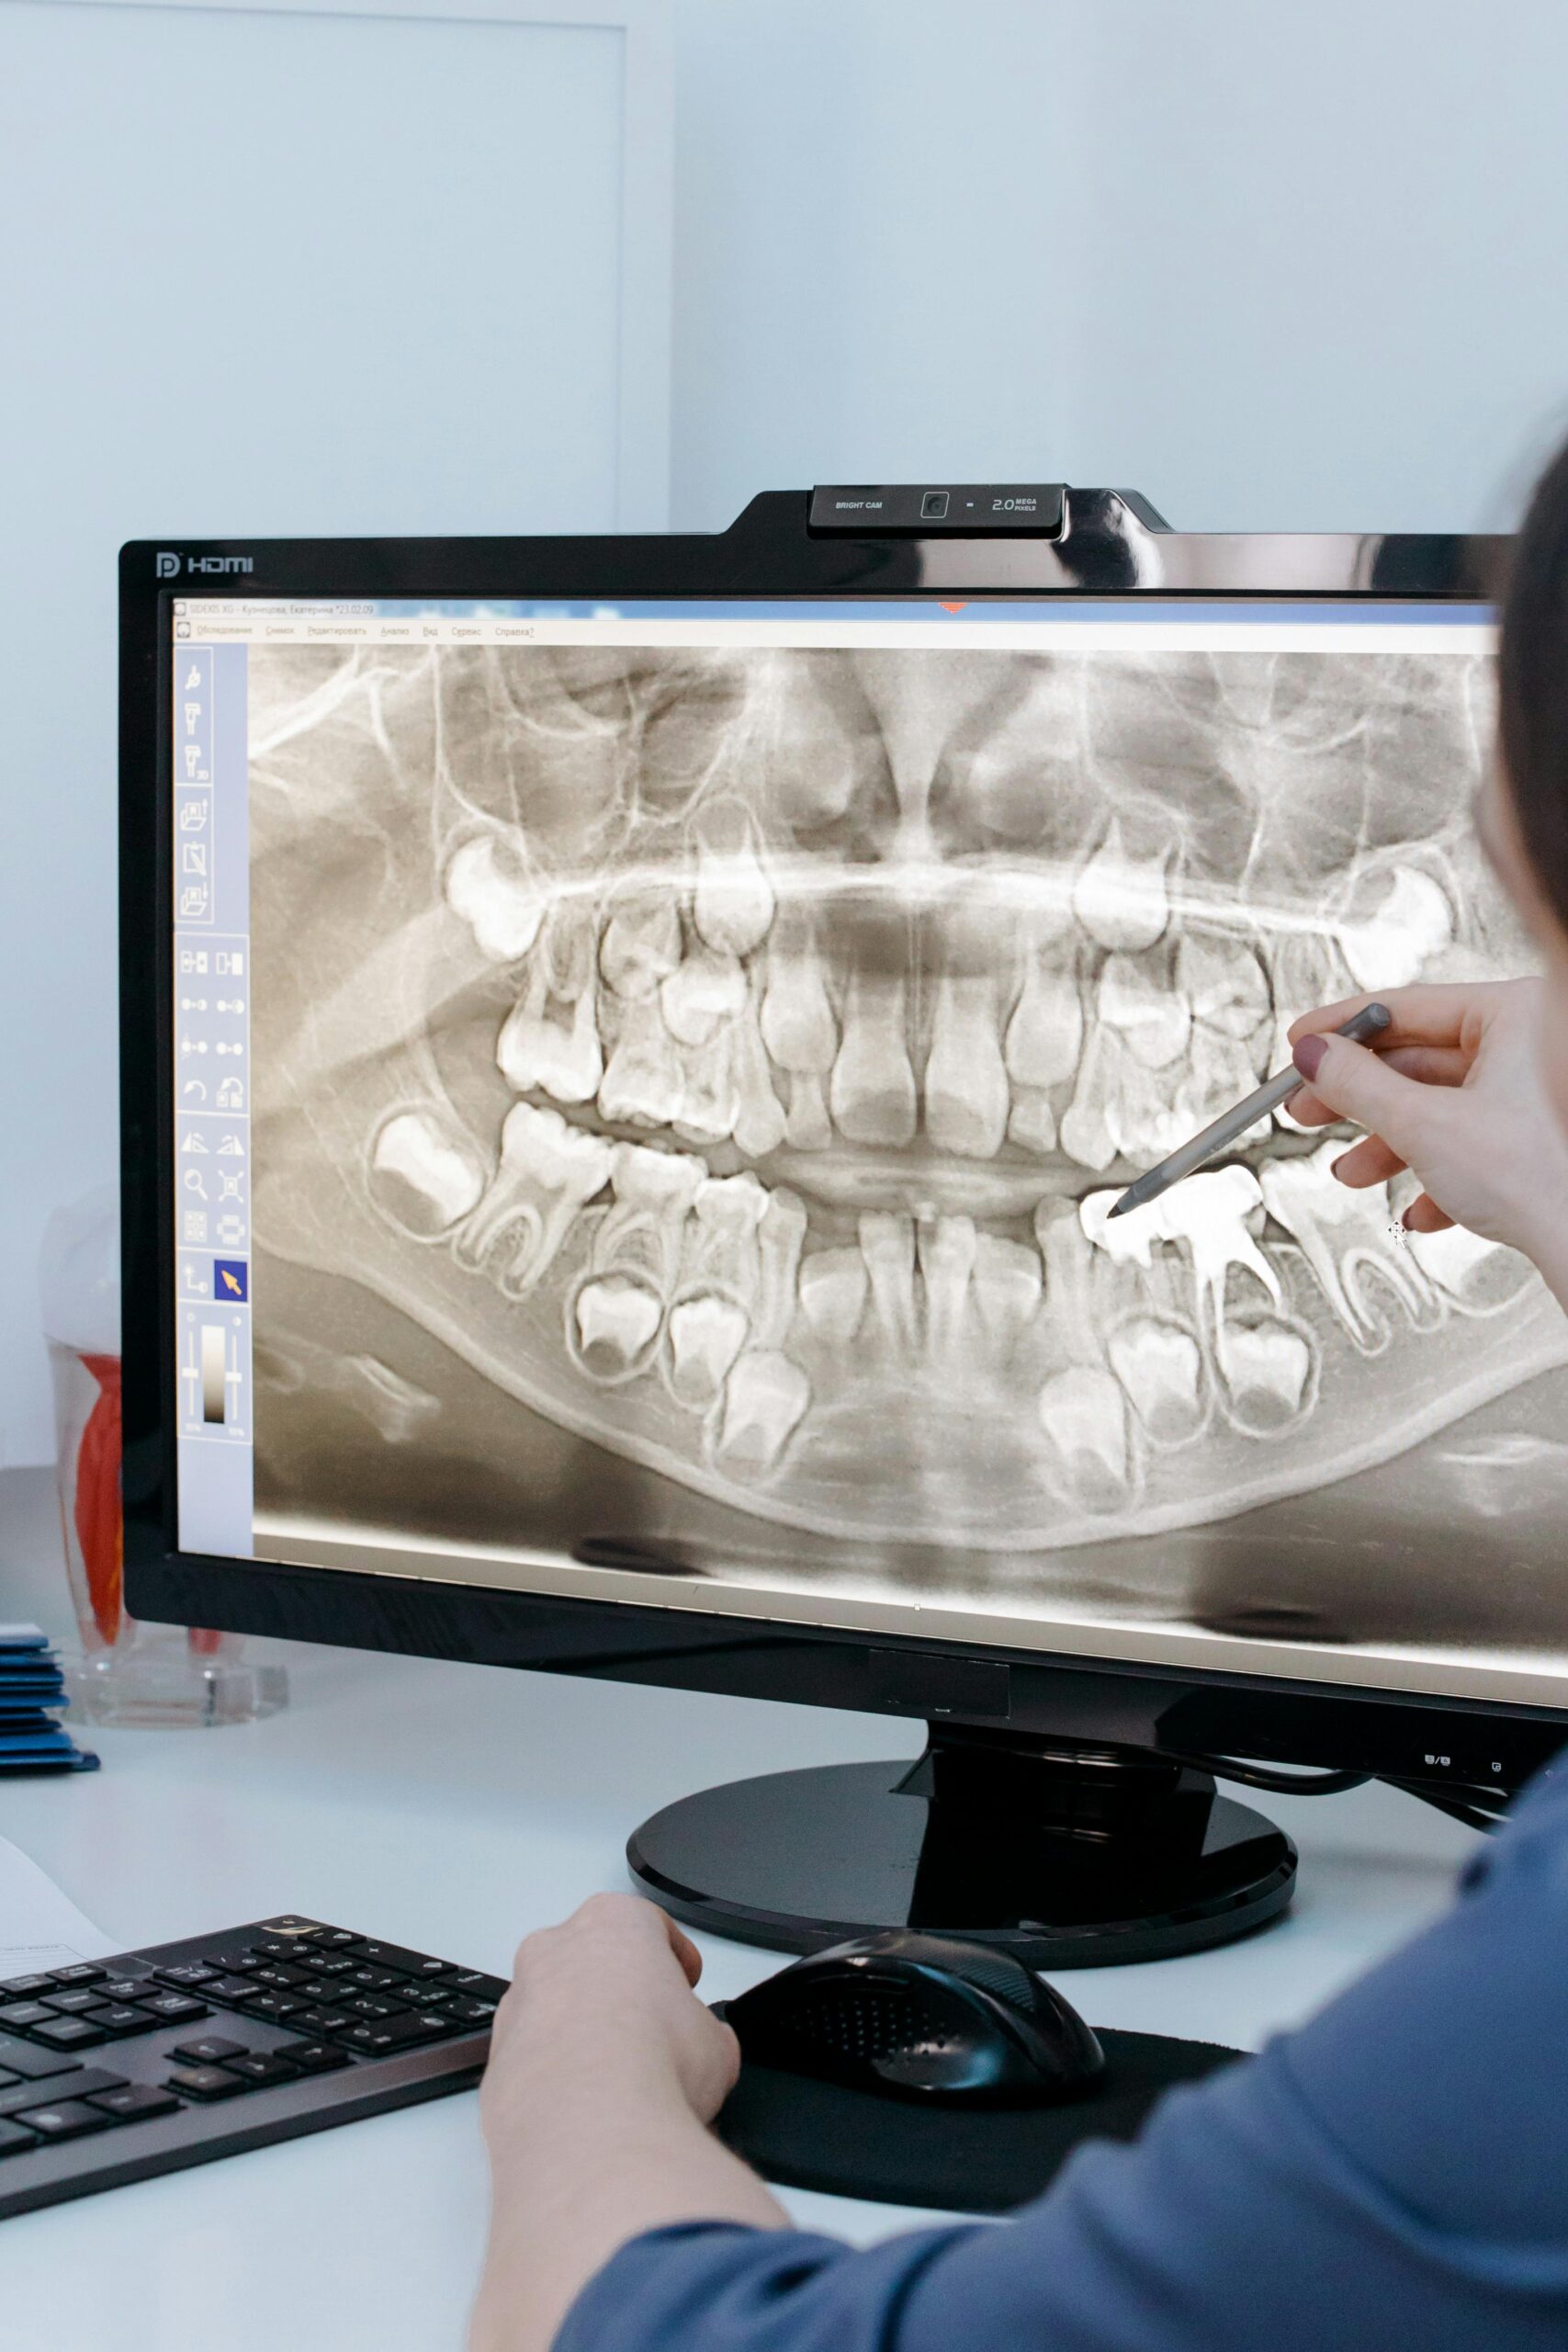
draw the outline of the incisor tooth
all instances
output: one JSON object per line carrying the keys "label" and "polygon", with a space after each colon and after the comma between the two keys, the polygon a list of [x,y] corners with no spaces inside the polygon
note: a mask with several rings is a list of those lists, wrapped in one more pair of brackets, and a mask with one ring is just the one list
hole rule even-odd
{"label": "incisor tooth", "polygon": [[604,1068],[593,993],[588,989],[574,1002],[570,1026],[562,1025],[546,1012],[546,978],[542,972],[531,977],[529,988],[502,1025],[497,1044],[497,1062],[503,1077],[516,1092],[542,1090],[557,1102],[578,1105],[592,1100],[599,1088]]}
{"label": "incisor tooth", "polygon": [[858,1229],[873,1296],[883,1327],[902,1357],[913,1354],[917,1338],[917,1314],[914,1284],[915,1264],[915,1235],[912,1218],[900,1212],[870,1211],[860,1216]]}
{"label": "incisor tooth", "polygon": [[1202,1026],[1237,1041],[1247,1040],[1272,1015],[1269,981],[1254,951],[1244,941],[1210,938],[1188,932],[1178,942],[1175,972],[1177,989],[1190,1008],[1191,1019]]}
{"label": "incisor tooth", "polygon": [[499,1165],[487,1193],[455,1236],[454,1250],[460,1262],[477,1269],[505,1233],[518,1237],[499,1278],[502,1290],[518,1298],[532,1291],[551,1265],[582,1206],[603,1189],[614,1166],[615,1147],[604,1138],[572,1128],[558,1113],[518,1102],[508,1113],[502,1126]]}
{"label": "incisor tooth", "polygon": [[810,1074],[825,1079],[832,1069],[838,1047],[837,1027],[821,971],[811,951],[782,951],[775,945],[770,948],[767,976],[761,1013],[761,1035],[773,1061],[791,1074]]}
{"label": "incisor tooth", "polygon": [[1162,852],[1139,859],[1125,851],[1117,820],[1112,817],[1103,842],[1089,858],[1073,888],[1071,905],[1078,923],[1106,949],[1135,952],[1154,945],[1164,934],[1170,915],[1166,876],[1168,854]]}
{"label": "incisor tooth", "polygon": [[976,1261],[977,1235],[973,1220],[965,1216],[919,1219],[916,1228],[917,1248],[925,1296],[927,1339],[931,1353],[940,1357],[947,1357],[960,1342],[967,1307],[970,1283]]}
{"label": "incisor tooth", "polygon": [[1042,1264],[1037,1251],[1022,1243],[982,1231],[976,1237],[972,1291],[975,1306],[984,1329],[998,1350],[1011,1345],[1029,1325],[1037,1311],[1043,1293]]}
{"label": "incisor tooth", "polygon": [[1125,1503],[1132,1485],[1133,1466],[1125,1402],[1121,1387],[1110,1373],[1091,1365],[1056,1373],[1042,1386],[1037,1400],[1037,1414],[1043,1432],[1055,1454],[1058,1476],[1072,1497],[1087,1510],[1110,1511]]}
{"label": "incisor tooth", "polygon": [[846,1345],[855,1338],[863,1316],[869,1286],[865,1260],[860,1248],[841,1247],[819,1251],[803,1261],[797,1279],[800,1309],[816,1338],[832,1345]]}
{"label": "incisor tooth", "polygon": [[905,1041],[905,992],[901,982],[857,974],[851,981],[846,1004],[842,1042],[833,1066],[829,1096],[833,1119],[840,1132],[853,1143],[901,1148],[912,1141],[916,1128],[916,1087]]}
{"label": "incisor tooth", "polygon": [[1405,986],[1417,979],[1429,958],[1451,944],[1454,920],[1446,894],[1432,876],[1416,868],[1398,866],[1392,873],[1388,893],[1375,914],[1364,922],[1341,924],[1337,934],[1345,961],[1358,987],[1387,989]]}
{"label": "incisor tooth", "polygon": [[615,905],[599,949],[600,970],[607,986],[623,1001],[639,1001],[651,997],[663,980],[676,972],[681,961],[680,921],[674,899],[668,891],[653,888],[629,895]]}
{"label": "incisor tooth", "polygon": [[716,1458],[733,1469],[766,1474],[776,1468],[794,1432],[803,1419],[811,1403],[811,1387],[805,1373],[777,1349],[747,1351],[737,1360],[725,1385],[723,1404],[713,1448]]}
{"label": "incisor tooth", "polygon": [[545,915],[547,901],[529,868],[520,833],[496,831],[479,833],[459,845],[446,866],[443,889],[449,907],[468,923],[482,953],[494,962],[508,963],[520,959],[533,947]]}
{"label": "incisor tooth", "polygon": [[938,1148],[968,1158],[993,1158],[1005,1139],[1010,1104],[1008,1075],[997,1040],[994,997],[987,978],[945,975],[938,982],[931,1046],[924,1077],[926,1130]]}
{"label": "incisor tooth", "polygon": [[696,875],[692,915],[699,934],[711,948],[740,957],[754,949],[765,936],[774,917],[775,895],[757,854],[750,816],[739,802],[717,802],[700,811],[696,820]]}
{"label": "incisor tooth", "polygon": [[795,1072],[788,1080],[790,1100],[785,1125],[786,1138],[793,1148],[803,1151],[826,1151],[831,1141],[831,1126],[821,1080],[816,1076]]}
{"label": "incisor tooth", "polygon": [[1122,1325],[1111,1335],[1107,1347],[1111,1366],[1150,1440],[1165,1448],[1186,1444],[1200,1432],[1205,1419],[1201,1351],[1194,1336],[1179,1325],[1152,1317],[1137,1317]]}
{"label": "incisor tooth", "polygon": [[682,1108],[682,1073],[676,1050],[654,1001],[646,1001],[627,1006],[599,1090],[599,1109],[607,1120],[655,1126],[672,1124]]}
{"label": "incisor tooth", "polygon": [[371,1151],[369,1190],[378,1205],[403,1230],[421,1239],[437,1238],[471,1212],[484,1191],[485,1170],[478,1151],[453,1119],[435,1108],[396,1113],[379,1128]]}
{"label": "incisor tooth", "polygon": [[739,1011],[747,997],[746,975],[733,954],[704,946],[687,954],[675,972],[662,981],[658,993],[666,1022],[676,1042],[686,1046],[705,1046]]}
{"label": "incisor tooth", "polygon": [[1004,1053],[1005,1066],[1017,1087],[1042,1090],[1067,1081],[1077,1071],[1083,1036],[1083,1012],[1073,974],[1060,964],[1032,956],[1028,965],[1023,988],[1008,1025]]}
{"label": "incisor tooth", "polygon": [[1144,1070],[1163,1070],[1180,1056],[1187,1045],[1191,1019],[1189,1002],[1179,987],[1172,987],[1169,974],[1122,953],[1111,953],[1103,967],[1097,989],[1097,1016],[1119,1034],[1128,1054]]}

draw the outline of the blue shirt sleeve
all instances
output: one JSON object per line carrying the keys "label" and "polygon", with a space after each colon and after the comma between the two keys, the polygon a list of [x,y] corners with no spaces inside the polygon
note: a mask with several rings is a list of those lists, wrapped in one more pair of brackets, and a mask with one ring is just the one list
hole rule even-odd
{"label": "blue shirt sleeve", "polygon": [[1568,2342],[1568,1784],[1538,1786],[1464,1878],[1461,1898],[1441,1921],[1252,2063],[1167,2098],[1135,2145],[1089,2144],[1077,2154],[1046,2193],[1010,2222],[931,2229],[860,2251],[821,2235],[712,2223],[652,2232],[624,2246],[586,2287],[561,2326],[554,2352],[1367,2352],[1382,2346],[1450,2352],[1562,2352]]}

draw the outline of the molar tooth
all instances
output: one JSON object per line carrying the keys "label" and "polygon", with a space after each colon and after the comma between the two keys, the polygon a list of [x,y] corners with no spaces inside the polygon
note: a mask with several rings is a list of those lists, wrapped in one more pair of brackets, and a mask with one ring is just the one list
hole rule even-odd
{"label": "molar tooth", "polygon": [[1154,945],[1164,934],[1170,915],[1166,876],[1168,853],[1161,852],[1138,859],[1124,849],[1118,820],[1112,816],[1103,842],[1089,860],[1073,888],[1071,905],[1077,922],[1089,934],[1106,949],[1135,952]]}
{"label": "molar tooth", "polygon": [[599,948],[600,971],[607,986],[621,1000],[639,1001],[653,996],[662,981],[675,973],[681,962],[680,922],[675,899],[669,890],[653,887],[628,892],[615,903]]}
{"label": "molar tooth", "polygon": [[646,1280],[634,1273],[615,1272],[591,1277],[581,1285],[571,1304],[568,1340],[574,1358],[588,1375],[602,1385],[615,1385],[632,1378],[651,1365],[663,1323],[664,1302]]}
{"label": "molar tooth", "polygon": [[859,1217],[858,1231],[873,1295],[883,1328],[901,1357],[911,1357],[917,1341],[917,1314],[914,1283],[916,1254],[914,1224],[910,1216],[901,1212],[868,1211]]}
{"label": "molar tooth", "polygon": [[804,1260],[797,1277],[800,1309],[815,1337],[832,1345],[845,1346],[853,1340],[860,1328],[866,1304],[868,1280],[865,1258],[859,1248],[840,1247],[819,1251]]}
{"label": "molar tooth", "polygon": [[858,973],[851,980],[846,1003],[842,1042],[833,1066],[829,1097],[834,1122],[844,1136],[856,1144],[908,1147],[916,1131],[916,1086],[905,1042],[905,989],[899,980],[871,978]]}
{"label": "molar tooth", "polygon": [[792,1073],[788,1080],[790,1100],[785,1125],[785,1136],[793,1148],[803,1151],[824,1151],[831,1143],[831,1126],[821,1080],[813,1074]]}
{"label": "molar tooth", "polygon": [[768,1195],[754,1177],[748,1173],[730,1178],[709,1178],[698,1184],[684,1236],[681,1295],[671,1308],[666,1322],[669,1386],[677,1402],[692,1409],[705,1409],[716,1396],[751,1332],[751,1310],[757,1304],[761,1277],[757,1228],[768,1206]]}
{"label": "molar tooth", "polygon": [[921,1217],[916,1227],[917,1250],[925,1295],[928,1348],[931,1354],[945,1358],[958,1346],[962,1335],[976,1254],[976,1228],[968,1216]]}
{"label": "molar tooth", "polygon": [[1430,958],[1452,943],[1453,917],[1449,899],[1436,879],[1421,870],[1403,865],[1393,868],[1388,893],[1375,913],[1362,922],[1347,922],[1337,926],[1337,943],[1357,987],[1390,989],[1405,986],[1416,979]]}
{"label": "molar tooth", "polygon": [[1186,932],[1178,942],[1175,970],[1176,986],[1198,1024],[1237,1041],[1250,1040],[1262,1023],[1269,1022],[1272,1009],[1269,980],[1254,950],[1244,941],[1214,938]]}
{"label": "molar tooth", "polygon": [[666,1023],[679,1045],[694,1047],[706,1046],[741,1009],[747,995],[746,976],[734,954],[704,946],[688,953],[676,970],[660,984],[660,1000]]}
{"label": "molar tooth", "polygon": [[774,1062],[793,1075],[809,1074],[825,1080],[832,1069],[838,1048],[838,1029],[819,965],[810,949],[784,949],[775,944],[770,947],[766,983],[761,1009],[761,1035]]}
{"label": "molar tooth", "polygon": [[710,1180],[706,1162],[694,1155],[624,1143],[615,1146],[610,1181],[614,1198],[595,1239],[592,1261],[596,1272],[624,1262],[629,1257],[652,1273],[663,1292],[672,1288],[678,1271],[685,1221],[704,1183]]}
{"label": "molar tooth", "polygon": [[514,1091],[544,1091],[558,1102],[580,1104],[592,1100],[599,1088],[604,1068],[592,989],[587,989],[575,1000],[570,1028],[551,1018],[547,1011],[547,979],[542,970],[531,976],[527,990],[502,1025],[497,1043],[497,1065]]}
{"label": "molar tooth", "polygon": [[521,959],[533,947],[545,917],[547,900],[532,873],[519,832],[498,829],[477,833],[457,846],[446,866],[442,888],[448,905],[468,925],[482,954],[496,963],[510,963]]}
{"label": "molar tooth", "polygon": [[1048,1091],[1044,1089],[1014,1087],[1008,1124],[1008,1133],[1010,1139],[1024,1148],[1043,1157],[1055,1151],[1057,1139],[1057,1127]]}
{"label": "molar tooth", "polygon": [[741,803],[721,800],[701,810],[696,820],[696,876],[692,916],[697,932],[710,948],[739,956],[750,953],[767,934],[776,910],[774,891],[758,856],[751,818]]}
{"label": "molar tooth", "polygon": [[1200,1433],[1207,1416],[1201,1350],[1196,1338],[1180,1324],[1152,1316],[1133,1317],[1111,1334],[1107,1347],[1111,1364],[1151,1442],[1167,1449],[1183,1445]]}
{"label": "molar tooth", "polygon": [[938,982],[931,1046],[924,1078],[926,1131],[938,1148],[968,1158],[993,1158],[999,1149],[1007,1132],[1010,1101],[1008,1076],[997,1037],[994,997],[989,978],[944,974]]}
{"label": "molar tooth", "polygon": [[678,1056],[682,1073],[680,1109],[673,1124],[676,1134],[705,1146],[720,1142],[733,1135],[739,1106],[730,1037],[722,1035],[705,1048],[685,1050]]}
{"label": "molar tooth", "polygon": [[1075,1076],[1083,1040],[1083,1013],[1073,973],[1059,963],[1031,956],[1021,992],[1008,1024],[1004,1054],[1007,1070],[1017,1087],[1041,1091],[1062,1083]]}
{"label": "molar tooth", "polygon": [[478,1269],[504,1233],[516,1231],[519,1237],[500,1276],[500,1286],[509,1296],[522,1297],[534,1289],[555,1260],[580,1210],[604,1187],[614,1164],[615,1148],[605,1139],[574,1129],[557,1113],[518,1102],[508,1112],[502,1131],[500,1160],[489,1190],[454,1237],[454,1251],[461,1263]]}
{"label": "molar tooth", "polygon": [[1246,1217],[1263,1204],[1258,1180],[1246,1165],[1235,1163],[1218,1170],[1195,1173],[1157,1198],[1115,1220],[1108,1218],[1112,1195],[1102,1192],[1087,1197],[1079,1208],[1084,1228],[1092,1243],[1117,1262],[1151,1266],[1153,1244],[1157,1240],[1184,1242],[1190,1250],[1197,1288],[1201,1329],[1220,1329],[1224,1322],[1224,1294],[1230,1266],[1235,1263],[1257,1276],[1278,1308],[1283,1303],[1278,1274],[1247,1227]]}
{"label": "molar tooth", "polygon": [[976,1235],[972,1290],[976,1310],[985,1331],[998,1349],[1009,1348],[1021,1337],[1037,1312],[1043,1289],[1041,1260],[1037,1251],[1022,1243],[982,1231]]}
{"label": "molar tooth", "polygon": [[748,1351],[737,1360],[725,1385],[722,1408],[711,1446],[715,1458],[731,1469],[764,1475],[776,1469],[793,1435],[810,1407],[812,1392],[806,1374],[777,1349]]}
{"label": "molar tooth", "polygon": [[1135,1477],[1125,1400],[1117,1380],[1100,1367],[1081,1366],[1054,1374],[1039,1390],[1036,1409],[1042,1430],[1055,1453],[1058,1476],[1071,1497],[1086,1510],[1107,1512],[1121,1509],[1130,1498]]}
{"label": "molar tooth", "polygon": [[734,1137],[740,1149],[753,1159],[761,1159],[777,1148],[786,1132],[785,1112],[773,1089],[772,1072],[752,1001],[749,998],[731,1035],[732,1064],[738,1092],[738,1109],[734,1125]]}
{"label": "molar tooth", "polygon": [[592,999],[596,956],[596,920],[594,909],[584,895],[558,899],[552,907],[539,948],[539,959],[550,993],[564,1001],[578,1003],[586,996]]}
{"label": "molar tooth", "polygon": [[1453,1306],[1467,1315],[1485,1317],[1514,1302],[1533,1279],[1531,1264],[1517,1251],[1457,1226],[1436,1233],[1408,1232],[1407,1250],[1426,1276]]}
{"label": "molar tooth", "polygon": [[371,1151],[367,1187],[378,1206],[400,1228],[419,1239],[437,1239],[474,1209],[485,1189],[485,1170],[477,1149],[454,1120],[441,1109],[434,1106],[395,1113],[378,1129]]}
{"label": "molar tooth", "polygon": [[1149,961],[1117,952],[1108,957],[1100,977],[1097,996],[1097,1017],[1117,1031],[1129,1055],[1143,1069],[1158,1072],[1176,1061],[1187,1046],[1192,1010],[1179,983],[1173,988],[1168,969],[1156,968]]}
{"label": "molar tooth", "polygon": [[1381,1188],[1355,1192],[1332,1177],[1332,1166],[1344,1146],[1330,1140],[1308,1156],[1266,1159],[1258,1174],[1262,1200],[1269,1214],[1294,1238],[1309,1267],[1359,1351],[1369,1356],[1382,1351],[1392,1335],[1385,1317],[1378,1311],[1377,1283],[1400,1300],[1413,1327],[1427,1327],[1442,1319],[1442,1308],[1409,1252],[1384,1237],[1388,1208]]}
{"label": "molar tooth", "polygon": [[692,1410],[705,1410],[717,1396],[749,1337],[749,1320],[743,1309],[734,1301],[717,1294],[699,1293],[683,1297],[670,1310],[667,1330],[670,1357],[670,1387],[677,1401]]}
{"label": "molar tooth", "polygon": [[679,1057],[655,1003],[650,1000],[627,1005],[622,1019],[619,1035],[606,1065],[598,1097],[600,1111],[607,1120],[656,1126],[672,1124],[682,1109],[682,1075]]}

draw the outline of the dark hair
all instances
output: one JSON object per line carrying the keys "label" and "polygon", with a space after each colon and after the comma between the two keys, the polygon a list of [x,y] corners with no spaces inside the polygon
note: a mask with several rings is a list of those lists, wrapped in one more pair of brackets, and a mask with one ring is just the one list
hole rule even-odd
{"label": "dark hair", "polygon": [[1568,448],[1566,444],[1540,479],[1513,551],[1504,601],[1499,664],[1499,740],[1506,777],[1522,840],[1538,886],[1561,922],[1568,930]]}

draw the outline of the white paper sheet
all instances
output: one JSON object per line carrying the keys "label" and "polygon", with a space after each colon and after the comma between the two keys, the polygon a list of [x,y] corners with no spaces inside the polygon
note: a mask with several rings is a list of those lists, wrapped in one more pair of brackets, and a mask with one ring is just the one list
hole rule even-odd
{"label": "white paper sheet", "polygon": [[120,1948],[99,1931],[29,1857],[0,1837],[0,1980],[101,1958]]}

